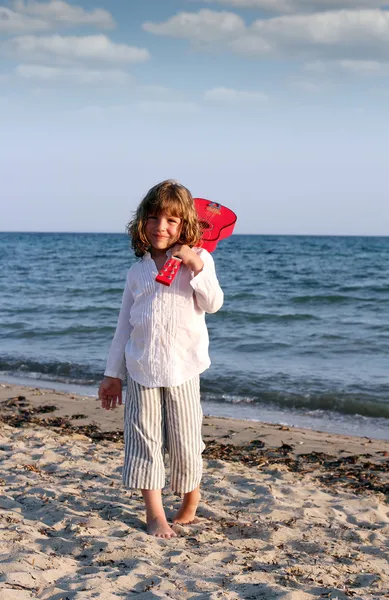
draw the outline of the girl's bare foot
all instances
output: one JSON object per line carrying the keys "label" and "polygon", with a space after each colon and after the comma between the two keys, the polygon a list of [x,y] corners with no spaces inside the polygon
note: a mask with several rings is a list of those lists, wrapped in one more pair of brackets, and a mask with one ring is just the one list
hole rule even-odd
{"label": "girl's bare foot", "polygon": [[177,537],[177,534],[172,530],[167,521],[163,507],[161,490],[154,490],[142,489],[142,494],[145,501],[146,507],[147,532],[151,535],[161,538],[170,539],[168,538]]}
{"label": "girl's bare foot", "polygon": [[161,538],[169,539],[173,537],[177,537],[177,534],[172,530],[167,521],[165,517],[157,517],[152,519],[148,520],[147,525],[147,532],[151,535]]}
{"label": "girl's bare foot", "polygon": [[173,520],[173,523],[185,524],[189,524],[194,522],[196,513],[200,499],[200,491],[198,487],[196,489],[188,493],[184,494],[183,500],[181,506]]}

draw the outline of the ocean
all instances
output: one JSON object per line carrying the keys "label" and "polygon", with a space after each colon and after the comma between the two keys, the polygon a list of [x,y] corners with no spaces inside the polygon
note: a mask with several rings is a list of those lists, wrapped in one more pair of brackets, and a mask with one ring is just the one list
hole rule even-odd
{"label": "ocean", "polygon": [[[353,435],[389,439],[389,237],[339,237],[235,235],[219,243],[214,255],[219,280],[225,293],[225,304],[217,314],[207,316],[212,367],[202,375],[202,398],[205,414],[263,421]],[[126,234],[56,233],[0,233],[0,380],[95,395],[104,370],[106,356],[114,332],[127,270],[134,260]]]}

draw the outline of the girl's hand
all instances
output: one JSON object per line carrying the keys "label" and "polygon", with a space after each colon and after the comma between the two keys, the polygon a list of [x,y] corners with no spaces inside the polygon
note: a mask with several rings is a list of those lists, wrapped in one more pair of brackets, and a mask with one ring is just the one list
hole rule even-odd
{"label": "girl's hand", "polygon": [[99,387],[98,397],[101,401],[102,408],[108,410],[116,408],[117,403],[122,406],[122,382],[120,378],[114,378],[105,376]]}
{"label": "girl's hand", "polygon": [[183,264],[191,270],[196,275],[202,271],[204,264],[200,257],[189,246],[185,245],[178,245],[178,244],[170,249],[171,255],[177,257],[181,259]]}

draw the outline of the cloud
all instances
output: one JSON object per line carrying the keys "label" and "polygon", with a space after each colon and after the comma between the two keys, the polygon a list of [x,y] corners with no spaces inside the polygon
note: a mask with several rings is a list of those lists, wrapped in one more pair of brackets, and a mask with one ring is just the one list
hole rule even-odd
{"label": "cloud", "polygon": [[138,110],[143,113],[152,114],[175,115],[182,115],[193,114],[199,112],[200,108],[197,104],[190,102],[158,101],[142,101],[138,103]]}
{"label": "cloud", "polygon": [[[324,55],[338,57],[356,57],[367,54],[386,53],[389,49],[389,12],[377,10],[348,11],[344,10],[309,15],[297,15],[277,17],[265,20],[257,20],[251,25],[246,45],[245,36],[232,42],[232,49],[239,52],[251,54],[256,53],[250,41],[252,37],[262,43],[267,45],[266,53],[296,56],[310,54]],[[258,53],[262,52],[259,46]]]}
{"label": "cloud", "polygon": [[179,13],[162,23],[157,23],[147,22],[143,24],[143,29],[152,34],[184,39],[189,39],[196,42],[211,42],[220,40],[229,39],[245,32],[245,23],[241,17],[233,13],[212,11],[207,9],[203,9],[196,13]]}
{"label": "cloud", "polygon": [[13,4],[13,9],[4,6],[0,6],[0,32],[10,34],[30,33],[51,30],[59,25],[66,26],[73,26],[90,25],[102,28],[111,28],[115,26],[112,16],[108,11],[101,9],[96,9],[89,11],[77,6],[71,5],[61,0],[52,0],[46,3],[41,3],[34,0],[27,2],[20,0],[16,0]]}
{"label": "cloud", "polygon": [[22,56],[25,60],[32,61],[52,59],[63,61],[68,61],[80,59],[89,60],[97,60],[105,62],[134,63],[147,61],[150,57],[149,52],[145,49],[130,46],[123,44],[116,44],[104,35],[79,36],[63,36],[59,35],[43,36],[37,36],[33,35],[16,37],[8,41],[6,46],[11,53],[17,56]]}
{"label": "cloud", "polygon": [[349,60],[317,61],[307,63],[304,66],[304,70],[309,72],[320,73],[348,72],[352,74],[378,75],[379,76],[389,74],[389,61],[363,60],[354,60]]}
{"label": "cloud", "polygon": [[42,31],[50,29],[50,25],[47,21],[23,15],[3,6],[0,6],[0,33],[5,33],[14,34],[37,31]]}
{"label": "cloud", "polygon": [[208,3],[217,3],[223,6],[241,9],[242,8],[256,8],[273,13],[283,14],[284,13],[297,13],[302,12],[307,13],[329,11],[327,10],[349,9],[354,10],[364,8],[372,9],[385,6],[385,0],[198,0],[199,2]]}
{"label": "cloud", "polygon": [[379,10],[343,10],[309,14],[286,15],[264,19],[257,19],[250,26],[246,26],[240,17],[232,13],[212,11],[205,9],[195,13],[180,13],[163,23],[146,23],[143,28],[154,34],[187,39],[199,43],[206,41],[226,45],[233,53],[255,56],[268,56],[293,58],[302,57],[309,60],[326,58],[351,59],[376,59],[387,57],[389,49],[389,11]]}
{"label": "cloud", "polygon": [[38,2],[35,0],[15,0],[13,4],[15,11],[21,14],[26,14],[41,19],[50,23],[61,24],[68,26],[91,25],[101,28],[113,28],[115,24],[111,13],[104,9],[99,8],[88,11],[81,7],[70,4],[62,0],[52,0],[48,2]]}
{"label": "cloud", "polygon": [[247,105],[257,105],[258,103],[262,103],[268,99],[265,93],[240,90],[222,87],[220,87],[207,90],[204,94],[204,99],[208,102],[214,103],[226,106]]}
{"label": "cloud", "polygon": [[382,75],[380,74],[389,75],[389,62],[383,62],[364,60],[339,60],[338,63],[339,67],[344,70],[349,71],[353,73],[373,75]]}
{"label": "cloud", "polygon": [[258,20],[253,23],[251,29],[253,33],[259,36],[265,36],[272,45],[307,44],[311,45],[328,46],[335,44],[344,46],[355,43],[378,42],[387,42],[387,36],[389,32],[389,14],[384,11],[377,10],[349,11],[343,10],[311,15],[299,15],[278,17],[266,20]]}
{"label": "cloud", "polygon": [[123,84],[131,81],[131,76],[124,71],[118,69],[108,70],[98,70],[83,68],[54,67],[43,65],[20,64],[15,71],[17,76],[26,80],[43,83],[66,83],[86,85],[117,84]]}

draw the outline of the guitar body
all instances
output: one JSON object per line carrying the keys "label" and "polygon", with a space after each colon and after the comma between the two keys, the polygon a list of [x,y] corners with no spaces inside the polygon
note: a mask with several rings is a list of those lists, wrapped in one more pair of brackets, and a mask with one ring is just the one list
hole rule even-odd
{"label": "guitar body", "polygon": [[214,251],[219,241],[231,235],[234,229],[237,218],[234,212],[218,203],[200,198],[194,198],[195,207],[199,217],[200,226],[202,233],[199,246],[203,247],[210,252]]}
{"label": "guitar body", "polygon": [[[195,207],[198,214],[201,231],[201,239],[196,246],[205,248],[209,252],[213,252],[220,240],[229,237],[233,232],[237,218],[234,212],[218,203],[200,198],[194,198]],[[166,286],[170,286],[181,265],[181,260],[173,257],[167,261],[162,269],[156,277],[156,281]]]}

